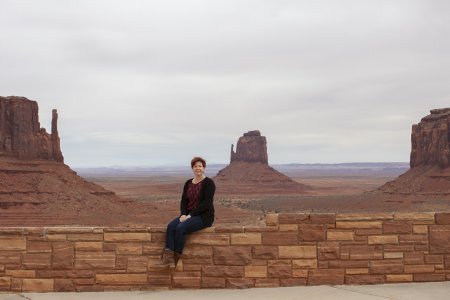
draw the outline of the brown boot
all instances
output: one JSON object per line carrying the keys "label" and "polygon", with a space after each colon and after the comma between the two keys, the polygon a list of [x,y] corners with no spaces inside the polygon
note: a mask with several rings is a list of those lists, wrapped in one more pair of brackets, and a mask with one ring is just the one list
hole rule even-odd
{"label": "brown boot", "polygon": [[171,250],[166,248],[164,251],[164,252],[160,261],[154,265],[155,267],[164,268],[175,268],[175,262],[174,251]]}
{"label": "brown boot", "polygon": [[174,254],[175,267],[176,266],[177,266],[179,259],[182,258],[182,254],[179,253],[175,251]]}

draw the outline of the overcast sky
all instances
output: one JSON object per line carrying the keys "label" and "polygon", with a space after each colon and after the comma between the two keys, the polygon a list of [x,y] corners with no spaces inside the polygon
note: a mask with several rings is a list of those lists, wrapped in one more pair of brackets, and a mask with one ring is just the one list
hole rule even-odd
{"label": "overcast sky", "polygon": [[272,0],[180,1],[94,1],[0,0],[0,96],[16,95],[39,101],[41,126],[50,130],[51,108],[58,108],[61,143],[66,163],[73,167],[124,165],[173,165],[188,164],[193,155],[201,155],[211,163],[228,163],[230,147],[246,131],[257,129],[268,138],[269,163],[315,163],[409,161],[411,125],[420,121],[433,108],[450,107],[450,1],[415,0],[293,1]]}

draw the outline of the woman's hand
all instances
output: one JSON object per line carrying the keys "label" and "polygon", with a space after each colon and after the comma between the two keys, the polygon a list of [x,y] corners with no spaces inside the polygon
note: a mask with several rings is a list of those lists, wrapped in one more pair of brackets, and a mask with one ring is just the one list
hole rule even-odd
{"label": "woman's hand", "polygon": [[181,221],[179,222],[183,222],[191,217],[190,215],[181,215],[179,219]]}

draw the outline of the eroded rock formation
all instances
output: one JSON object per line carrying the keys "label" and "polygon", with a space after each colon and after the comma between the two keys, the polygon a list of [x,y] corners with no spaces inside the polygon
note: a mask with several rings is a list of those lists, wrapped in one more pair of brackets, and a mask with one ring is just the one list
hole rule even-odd
{"label": "eroded rock formation", "polygon": [[226,167],[218,172],[214,179],[217,185],[219,193],[244,193],[256,194],[261,193],[296,193],[306,191],[309,187],[293,180],[287,176],[279,172],[268,165],[268,158],[266,137],[261,135],[260,131],[255,130],[245,133],[239,138],[235,152],[232,144],[231,149],[230,164]]}
{"label": "eroded rock formation", "polygon": [[60,149],[60,140],[58,135],[57,120],[58,116],[57,111],[53,110],[52,128],[50,135],[40,126],[38,116],[38,104],[23,97],[0,97],[0,226],[32,226],[72,224],[93,224],[102,225],[144,221],[149,219],[149,213],[155,209],[155,204],[145,204],[116,196],[114,192],[109,191],[98,185],[85,180],[63,163],[63,156]]}
{"label": "eroded rock formation", "polygon": [[266,137],[261,135],[259,130],[254,130],[246,133],[241,137],[239,138],[236,149],[236,152],[234,152],[232,144],[230,163],[237,161],[252,162],[259,162],[268,165],[267,144]]}
{"label": "eroded rock formation", "polygon": [[419,123],[412,126],[411,143],[410,168],[407,172],[401,175],[396,179],[385,184],[379,190],[386,193],[395,194],[411,194],[434,195],[450,195],[450,164],[449,141],[450,133],[449,129],[450,119],[450,108],[432,109],[429,115],[423,117]]}
{"label": "eroded rock formation", "polygon": [[40,159],[55,160],[62,163],[64,159],[60,147],[60,141],[57,128],[57,119],[58,117],[56,109],[53,110],[52,129],[51,134],[48,134],[45,129],[40,127],[38,115],[38,105],[36,101],[32,101],[22,97],[11,96],[9,97],[0,97],[0,156],[8,156],[20,159]]}
{"label": "eroded rock formation", "polygon": [[423,165],[437,165],[443,168],[448,167],[450,158],[449,141],[450,107],[448,108],[431,110],[429,115],[421,119],[421,122],[412,126],[411,142],[412,144],[410,162],[411,169],[412,168]]}

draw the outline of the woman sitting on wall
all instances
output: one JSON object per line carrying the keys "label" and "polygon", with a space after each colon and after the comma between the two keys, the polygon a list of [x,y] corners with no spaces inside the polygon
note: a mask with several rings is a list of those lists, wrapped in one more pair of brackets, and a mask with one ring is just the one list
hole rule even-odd
{"label": "woman sitting on wall", "polygon": [[213,199],[215,191],[215,186],[214,181],[210,178],[205,176],[206,161],[200,157],[194,157],[191,161],[191,167],[195,178],[187,180],[184,185],[180,206],[180,216],[176,218],[168,224],[166,234],[165,250],[160,262],[157,265],[161,267],[167,267],[174,268],[183,251],[186,235],[204,228],[212,226],[214,219],[214,212]]}

